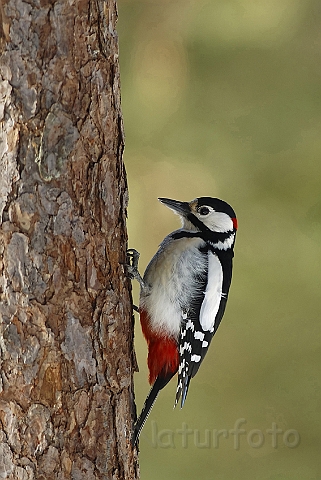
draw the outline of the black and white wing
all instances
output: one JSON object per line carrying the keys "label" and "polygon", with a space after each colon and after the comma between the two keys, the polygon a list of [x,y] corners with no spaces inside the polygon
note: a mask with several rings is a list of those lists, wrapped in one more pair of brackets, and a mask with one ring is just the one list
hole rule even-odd
{"label": "black and white wing", "polygon": [[224,274],[222,264],[217,254],[210,250],[207,252],[208,258],[208,264],[207,277],[204,281],[204,286],[203,290],[197,297],[193,299],[193,304],[189,310],[182,314],[182,323],[179,341],[179,355],[180,359],[178,373],[178,382],[175,401],[175,407],[181,396],[181,407],[183,407],[187,394],[190,380],[197,372],[206,353],[213,336],[216,331],[224,313],[227,297],[228,287],[224,294],[223,286],[227,286],[223,278]]}

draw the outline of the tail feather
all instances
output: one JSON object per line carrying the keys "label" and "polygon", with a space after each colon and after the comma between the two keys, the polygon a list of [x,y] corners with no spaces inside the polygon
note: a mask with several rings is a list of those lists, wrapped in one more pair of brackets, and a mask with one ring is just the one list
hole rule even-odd
{"label": "tail feather", "polygon": [[135,423],[132,438],[132,444],[134,447],[139,438],[141,431],[144,426],[147,419],[150,413],[160,391],[169,381],[172,378],[173,374],[164,377],[158,376],[155,381],[146,399],[142,410],[136,422]]}
{"label": "tail feather", "polygon": [[189,375],[184,374],[184,376],[179,376],[176,392],[174,407],[175,408],[179,401],[179,400],[181,396],[181,408],[183,408],[187,395],[190,382],[191,378]]}
{"label": "tail feather", "polygon": [[183,408],[186,398],[188,391],[190,381],[191,377],[189,376],[187,376],[184,380],[182,391],[181,406],[181,408]]}

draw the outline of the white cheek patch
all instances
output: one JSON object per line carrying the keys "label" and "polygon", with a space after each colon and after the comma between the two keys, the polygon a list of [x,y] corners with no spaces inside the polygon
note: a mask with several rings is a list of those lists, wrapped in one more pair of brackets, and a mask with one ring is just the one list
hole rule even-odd
{"label": "white cheek patch", "polygon": [[200,314],[200,323],[204,331],[213,331],[216,316],[218,312],[221,300],[222,293],[223,275],[221,264],[217,256],[214,253],[210,252],[208,254],[208,278],[207,287],[205,292],[205,296],[201,307]]}
{"label": "white cheek patch", "polygon": [[222,212],[218,212],[214,211],[206,218],[201,219],[207,227],[214,231],[223,233],[227,232],[232,231],[234,227],[233,222],[229,215],[226,214]]}

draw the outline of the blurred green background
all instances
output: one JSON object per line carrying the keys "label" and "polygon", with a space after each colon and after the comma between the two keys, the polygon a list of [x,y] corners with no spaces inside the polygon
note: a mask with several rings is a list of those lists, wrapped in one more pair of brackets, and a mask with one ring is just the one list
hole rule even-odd
{"label": "blurred green background", "polygon": [[[165,235],[179,226],[178,218],[156,200],[158,195],[186,201],[199,196],[217,196],[229,202],[237,212],[239,223],[233,279],[227,311],[199,373],[192,381],[184,410],[172,409],[176,385],[174,380],[161,393],[142,433],[140,459],[142,480],[214,479],[225,480],[307,480],[321,479],[320,444],[320,335],[321,105],[321,0],[163,0],[153,1],[119,0],[119,34],[123,110],[126,136],[125,158],[130,194],[128,226],[130,246],[141,251],[140,270],[144,269]],[[137,318],[136,346],[140,372],[135,375],[136,400],[139,411],[150,388],[147,382],[146,349]],[[246,431],[239,438],[239,449],[234,448],[235,436],[230,431],[240,419],[246,420],[239,426]],[[193,431],[185,444],[179,431],[185,423]],[[282,431],[277,437],[279,443],[273,446],[273,435],[267,432],[274,425]],[[215,444],[215,431],[222,430]],[[135,286],[134,295],[138,303],[138,290]]]}

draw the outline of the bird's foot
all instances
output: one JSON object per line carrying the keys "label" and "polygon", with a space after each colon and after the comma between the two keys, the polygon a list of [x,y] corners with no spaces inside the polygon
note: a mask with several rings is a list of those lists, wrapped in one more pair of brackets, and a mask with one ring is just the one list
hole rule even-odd
{"label": "bird's foot", "polygon": [[128,276],[131,280],[136,279],[140,284],[141,288],[144,288],[145,286],[143,279],[140,274],[138,270],[138,265],[140,254],[137,250],[133,249],[129,249],[128,248],[126,257],[127,273]]}

